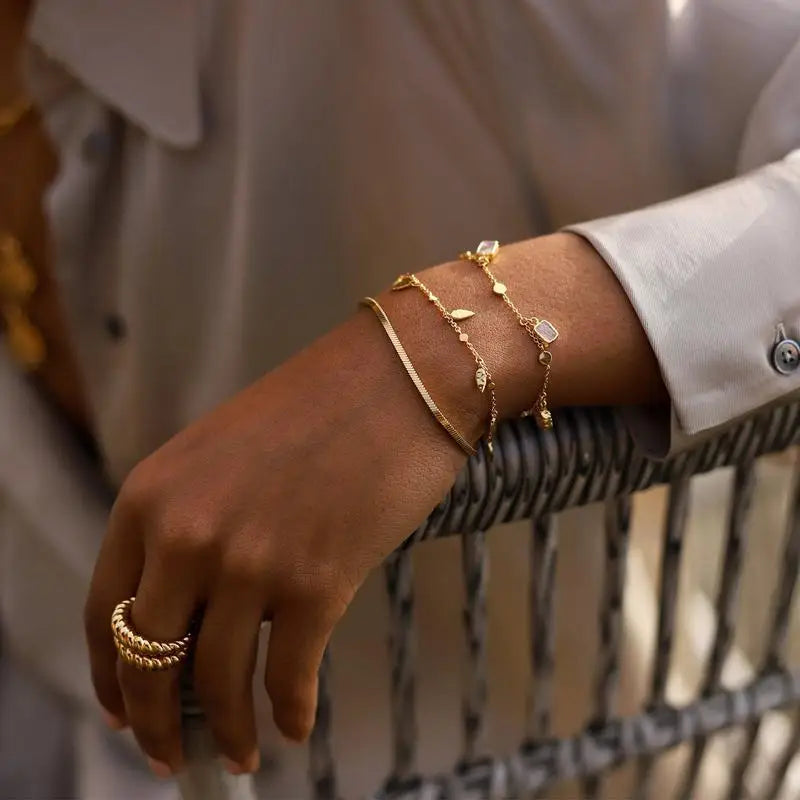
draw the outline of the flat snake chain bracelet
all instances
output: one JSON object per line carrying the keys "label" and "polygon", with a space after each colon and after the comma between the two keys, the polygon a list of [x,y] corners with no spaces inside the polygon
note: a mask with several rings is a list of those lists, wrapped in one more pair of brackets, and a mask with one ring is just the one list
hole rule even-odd
{"label": "flat snake chain bracelet", "polygon": [[407,354],[388,317],[378,301],[371,297],[366,297],[361,300],[361,304],[371,309],[378,318],[397,354],[418,392],[436,420],[457,443],[466,454],[471,456],[476,454],[475,448],[456,429],[438,407],[420,378]]}

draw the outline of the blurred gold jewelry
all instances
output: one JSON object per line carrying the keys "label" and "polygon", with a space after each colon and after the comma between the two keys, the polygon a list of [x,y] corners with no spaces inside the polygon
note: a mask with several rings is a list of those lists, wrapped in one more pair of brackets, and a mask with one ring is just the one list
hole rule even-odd
{"label": "blurred gold jewelry", "polygon": [[32,109],[33,105],[31,100],[23,97],[7,105],[0,108],[0,136],[6,135],[12,131]]}
{"label": "blurred gold jewelry", "polygon": [[31,321],[26,311],[25,307],[37,288],[37,276],[29,262],[24,255],[19,240],[5,232],[0,234],[0,315],[5,323],[7,344],[12,357],[25,371],[35,371],[43,364],[46,354],[45,341],[40,331]]}
{"label": "blurred gold jewelry", "polygon": [[476,313],[465,309],[457,309],[450,313],[437,296],[433,294],[415,274],[403,274],[396,279],[393,285],[393,291],[399,291],[413,286],[423,293],[436,308],[447,323],[457,334],[459,339],[469,350],[476,364],[475,381],[478,389],[482,394],[488,387],[490,399],[490,417],[486,441],[489,453],[493,454],[493,441],[497,423],[498,415],[495,391],[495,384],[486,363],[469,340],[468,334],[461,329],[456,319],[464,320],[472,316]]}
{"label": "blurred gold jewelry", "polygon": [[547,392],[550,379],[552,355],[548,348],[559,336],[558,331],[552,323],[534,316],[526,318],[508,296],[507,286],[498,280],[489,267],[500,251],[499,241],[493,240],[483,240],[478,246],[476,252],[468,251],[460,254],[460,258],[471,262],[478,266],[491,281],[493,293],[502,299],[515,316],[518,322],[539,348],[538,360],[545,370],[543,384],[534,406],[522,416],[535,414],[539,425],[543,429],[553,428],[552,416],[547,405]]}
{"label": "blurred gold jewelry", "polygon": [[193,636],[190,632],[180,639],[168,642],[151,641],[138,634],[132,626],[130,620],[131,610],[135,597],[119,602],[112,613],[111,626],[116,648],[121,658],[127,663],[140,669],[148,670],[167,669],[178,664],[186,658]]}
{"label": "blurred gold jewelry", "polygon": [[0,302],[12,302],[18,304],[24,304],[28,302],[37,288],[37,276],[28,259],[24,256],[21,245],[18,239],[3,231],[0,235]]}
{"label": "blurred gold jewelry", "polygon": [[366,297],[362,299],[361,304],[372,309],[382,325],[397,354],[421,397],[436,420],[458,444],[464,452],[471,456],[476,454],[476,450],[455,428],[440,410],[425,387],[408,356],[393,327],[381,305],[373,297]]}
{"label": "blurred gold jewelry", "polygon": [[33,372],[40,368],[44,362],[46,354],[46,348],[43,336],[39,330],[31,321],[25,312],[17,306],[9,306],[0,308],[6,327],[6,340],[12,358],[26,371]]}

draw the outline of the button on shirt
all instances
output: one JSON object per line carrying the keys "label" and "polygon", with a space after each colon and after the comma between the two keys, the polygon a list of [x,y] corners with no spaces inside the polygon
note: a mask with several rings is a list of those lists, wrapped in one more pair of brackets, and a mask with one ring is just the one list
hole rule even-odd
{"label": "button on shirt", "polygon": [[[30,28],[29,78],[60,154],[60,172],[48,201],[59,273],[92,403],[100,444],[114,480],[179,429],[351,313],[356,298],[385,286],[395,274],[452,258],[477,238],[517,240],[569,225],[596,245],[629,294],[655,350],[674,404],[673,446],[785,396],[799,387],[798,374],[780,376],[766,358],[778,319],[800,326],[800,160],[787,158],[800,144],[800,5],[776,0],[694,0],[680,5],[651,0],[498,3],[493,0],[439,2],[250,3],[203,0],[165,4],[38,0]],[[108,335],[111,316],[120,321],[124,336]]]}
{"label": "button on shirt", "polygon": [[782,339],[775,347],[773,353],[773,362],[776,370],[783,375],[790,375],[795,372],[800,364],[800,344],[794,340],[788,339]]}

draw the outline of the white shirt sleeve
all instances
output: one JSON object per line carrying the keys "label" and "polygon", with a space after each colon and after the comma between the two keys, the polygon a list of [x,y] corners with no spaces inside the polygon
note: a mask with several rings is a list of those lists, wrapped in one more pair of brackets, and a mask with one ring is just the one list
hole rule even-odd
{"label": "white shirt sleeve", "polygon": [[628,416],[636,441],[654,456],[681,449],[725,425],[800,391],[800,366],[781,371],[774,367],[773,352],[780,331],[800,342],[800,148],[800,67],[800,48],[798,44],[760,97],[748,126],[740,154],[740,168],[751,170],[723,184],[637,211],[571,226],[567,229],[586,237],[606,260],[630,298],[657,357],[673,405],[670,431],[664,431],[666,415],[654,417],[640,410]]}

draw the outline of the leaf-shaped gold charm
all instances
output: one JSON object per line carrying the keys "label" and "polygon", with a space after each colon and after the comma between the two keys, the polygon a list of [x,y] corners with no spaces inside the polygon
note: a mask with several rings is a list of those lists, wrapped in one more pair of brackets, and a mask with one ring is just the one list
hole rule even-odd
{"label": "leaf-shaped gold charm", "polygon": [[413,285],[412,277],[408,274],[404,274],[396,278],[392,286],[393,290],[400,290],[409,287]]}
{"label": "leaf-shaped gold charm", "polygon": [[484,392],[486,388],[487,382],[487,375],[486,371],[483,367],[479,367],[475,374],[475,378],[477,386],[480,392]]}
{"label": "leaf-shaped gold charm", "polygon": [[451,317],[455,320],[460,321],[465,320],[475,315],[475,312],[465,309],[456,309],[451,312]]}

